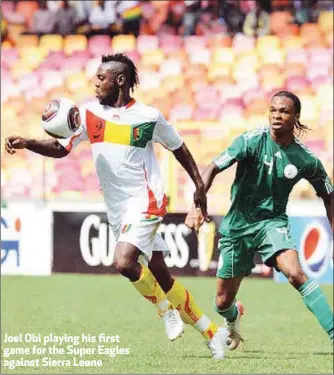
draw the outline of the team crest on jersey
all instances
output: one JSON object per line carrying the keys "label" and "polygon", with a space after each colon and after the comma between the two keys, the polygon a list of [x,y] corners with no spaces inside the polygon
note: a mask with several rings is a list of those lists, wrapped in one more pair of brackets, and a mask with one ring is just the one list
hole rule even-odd
{"label": "team crest on jersey", "polygon": [[298,170],[295,165],[291,164],[288,164],[284,169],[284,176],[288,179],[292,179],[296,177],[298,173]]}
{"label": "team crest on jersey", "polygon": [[132,137],[133,135],[133,140],[136,141],[140,140],[142,136],[142,130],[140,126],[136,126],[138,127],[133,127],[132,132],[133,132]]}

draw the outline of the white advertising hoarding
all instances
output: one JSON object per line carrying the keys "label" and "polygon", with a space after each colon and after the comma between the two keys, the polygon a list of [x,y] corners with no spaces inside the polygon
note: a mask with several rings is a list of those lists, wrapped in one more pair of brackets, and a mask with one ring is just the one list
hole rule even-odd
{"label": "white advertising hoarding", "polygon": [[52,211],[47,209],[38,209],[32,206],[28,207],[23,205],[19,208],[12,209],[1,209],[1,275],[51,275],[52,255]]}

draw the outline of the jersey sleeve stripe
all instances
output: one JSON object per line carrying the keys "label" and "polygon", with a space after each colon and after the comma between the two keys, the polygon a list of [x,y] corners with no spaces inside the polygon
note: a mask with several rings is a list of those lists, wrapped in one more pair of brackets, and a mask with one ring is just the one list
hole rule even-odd
{"label": "jersey sleeve stripe", "polygon": [[72,150],[73,146],[74,140],[80,136],[80,134],[78,134],[73,136],[72,136],[69,143],[65,148],[69,153]]}

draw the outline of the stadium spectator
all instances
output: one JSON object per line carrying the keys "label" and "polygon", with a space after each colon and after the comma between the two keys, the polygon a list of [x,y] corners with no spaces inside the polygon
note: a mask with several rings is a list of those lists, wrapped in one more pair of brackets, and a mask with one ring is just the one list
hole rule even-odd
{"label": "stadium spectator", "polygon": [[254,37],[268,35],[270,31],[270,18],[269,13],[262,9],[260,2],[256,1],[256,8],[248,13],[247,14],[244,22],[243,29],[244,34],[251,36],[256,36]]}
{"label": "stadium spectator", "polygon": [[64,34],[70,34],[75,32],[76,28],[76,9],[72,6],[70,5],[68,0],[65,0],[61,2],[61,6],[56,12],[56,17],[55,30],[57,33]]}
{"label": "stadium spectator", "polygon": [[186,7],[185,10],[183,18],[183,35],[185,36],[194,35],[197,22],[201,13],[201,2],[198,0],[187,0],[184,2]]}
{"label": "stadium spectator", "polygon": [[2,2],[1,3],[1,7],[2,19],[7,20],[5,21],[9,24],[24,24],[25,22],[25,17],[23,14],[16,12],[16,3],[14,2],[8,1],[4,1]]}
{"label": "stadium spectator", "polygon": [[223,18],[226,22],[229,28],[229,32],[233,34],[242,31],[243,22],[244,20],[244,16],[240,8],[240,4],[239,3],[232,0],[224,0],[218,4],[220,4],[219,14],[223,17]]}
{"label": "stadium spectator", "polygon": [[89,23],[91,24],[91,28],[90,33],[93,34],[107,34],[111,33],[111,26],[116,24],[116,11],[115,7],[117,3],[103,0],[98,0],[100,1],[96,1],[91,11],[89,18]]}
{"label": "stadium spectator", "polygon": [[50,10],[48,9],[46,0],[41,0],[38,4],[39,7],[33,15],[32,22],[30,28],[30,32],[36,34],[42,34],[53,33],[55,29],[56,18],[56,14]]}
{"label": "stadium spectator", "polygon": [[74,1],[73,4],[75,6],[77,19],[76,17],[76,23],[78,28],[77,31],[79,33],[83,33],[89,30],[90,29],[89,24],[89,17],[91,13],[94,4],[94,0],[77,0],[79,1]]}
{"label": "stadium spectator", "polygon": [[117,1],[116,3],[117,13],[121,20],[121,29],[123,34],[132,34],[138,37],[140,30],[140,25],[142,17],[141,2],[139,1]]}

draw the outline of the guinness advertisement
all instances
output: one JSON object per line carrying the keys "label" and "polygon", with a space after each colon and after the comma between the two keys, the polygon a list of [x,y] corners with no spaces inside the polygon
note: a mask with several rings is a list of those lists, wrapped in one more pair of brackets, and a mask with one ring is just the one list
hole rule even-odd
{"label": "guinness advertisement", "polygon": [[[117,272],[112,265],[115,246],[116,241],[113,232],[108,224],[106,214],[101,212],[53,212],[53,272],[72,273],[86,273],[113,274]],[[218,253],[217,246],[219,238],[218,229],[223,216],[210,216],[211,221],[202,225],[198,235],[184,225],[185,214],[167,214],[159,229],[170,250],[170,254],[165,259],[167,266],[171,269],[171,273],[176,276],[215,276],[218,260]],[[271,269],[262,264],[260,258],[255,258],[256,266],[253,270],[252,276],[272,277]]]}

